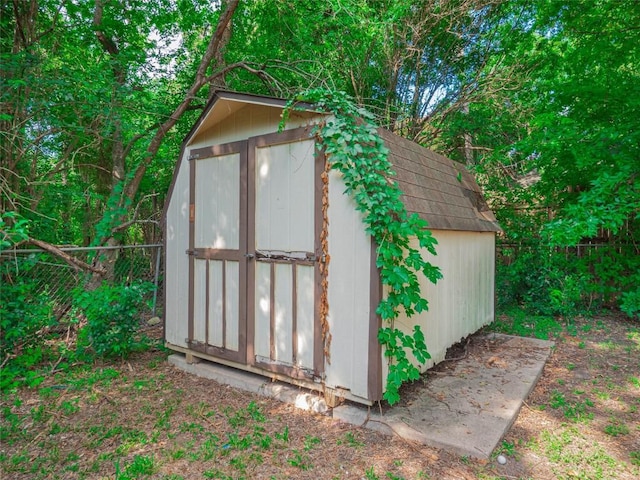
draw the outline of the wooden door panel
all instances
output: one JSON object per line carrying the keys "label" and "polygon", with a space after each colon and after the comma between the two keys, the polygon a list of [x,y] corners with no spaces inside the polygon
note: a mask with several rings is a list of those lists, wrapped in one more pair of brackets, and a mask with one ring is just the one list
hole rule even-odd
{"label": "wooden door panel", "polygon": [[246,363],[246,280],[247,276],[246,239],[247,224],[246,199],[246,165],[247,145],[244,141],[191,151],[191,212],[190,251],[191,290],[188,343],[191,349],[221,358]]}
{"label": "wooden door panel", "polygon": [[[248,252],[252,257],[251,270],[253,302],[249,323],[253,338],[252,350],[247,362],[259,367],[294,377],[315,378],[322,370],[318,312],[316,299],[319,281],[317,260],[319,245],[319,230],[317,221],[320,214],[321,197],[318,193],[322,163],[316,161],[314,140],[308,137],[308,133],[299,132],[297,137],[291,132],[249,140],[249,227]],[[285,142],[283,136],[290,136]]]}
{"label": "wooden door panel", "polygon": [[296,269],[296,362],[300,367],[313,370],[314,366],[314,345],[315,323],[315,275],[314,266],[298,265]]}
{"label": "wooden door panel", "polygon": [[294,316],[293,305],[292,265],[280,263],[273,264],[274,275],[273,302],[274,311],[273,316],[273,355],[271,359],[277,363],[288,365],[294,365],[293,343],[294,327],[293,320]]}
{"label": "wooden door panel", "polygon": [[255,185],[256,190],[255,245],[257,250],[290,252],[299,251],[313,252],[315,244],[314,237],[314,153],[315,143],[312,139],[298,142],[264,146],[255,149]]}
{"label": "wooden door panel", "polygon": [[240,242],[240,153],[231,154],[196,160],[195,187],[196,194],[195,209],[195,248],[204,248],[238,250]]}
{"label": "wooden door panel", "polygon": [[193,303],[194,307],[193,316],[193,335],[190,340],[204,344],[207,337],[207,313],[206,309],[207,301],[207,260],[195,259],[194,265],[195,269],[194,276]]}

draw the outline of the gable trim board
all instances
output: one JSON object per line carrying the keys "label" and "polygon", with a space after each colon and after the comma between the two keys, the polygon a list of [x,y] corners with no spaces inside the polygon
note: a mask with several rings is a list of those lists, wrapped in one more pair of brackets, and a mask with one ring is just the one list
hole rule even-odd
{"label": "gable trim board", "polygon": [[[377,333],[381,323],[375,311],[384,293],[376,266],[376,246],[367,233],[353,200],[343,194],[345,187],[339,172],[329,171],[328,226],[329,261],[328,280],[330,355],[325,358],[318,304],[322,292],[319,262],[324,259],[321,246],[324,158],[311,134],[312,126],[325,116],[310,109],[293,112],[285,130],[277,132],[284,100],[218,91],[184,141],[163,213],[165,221],[165,343],[171,349],[368,404],[381,399],[386,371]],[[444,358],[445,349],[493,319],[494,243],[498,226],[472,176],[454,162],[380,128],[380,133],[388,148],[407,210],[426,219],[435,237],[442,243],[436,247],[439,255],[428,260],[442,268],[445,277],[437,286],[423,285],[432,310],[411,319],[399,318],[399,325],[410,330],[415,322],[422,326],[434,364]]]}

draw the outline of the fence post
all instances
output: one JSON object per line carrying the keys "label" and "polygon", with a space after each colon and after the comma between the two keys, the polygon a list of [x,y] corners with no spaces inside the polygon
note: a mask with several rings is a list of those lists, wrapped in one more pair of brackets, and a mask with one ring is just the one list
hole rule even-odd
{"label": "fence post", "polygon": [[155,268],[154,281],[154,291],[153,296],[152,313],[152,317],[156,317],[156,307],[157,299],[158,283],[160,264],[161,255],[162,251],[162,247],[157,247],[156,264]]}

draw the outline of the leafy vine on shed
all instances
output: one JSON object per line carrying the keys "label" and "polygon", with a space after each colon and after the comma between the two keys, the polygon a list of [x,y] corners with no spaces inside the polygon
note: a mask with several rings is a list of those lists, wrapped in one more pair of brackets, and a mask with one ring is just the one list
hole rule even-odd
{"label": "leafy vine on shed", "polygon": [[289,103],[283,114],[283,124],[287,121],[290,111],[299,107],[301,103],[312,104],[315,109],[332,113],[331,117],[317,125],[314,132],[324,151],[331,168],[340,172],[346,187],[346,191],[355,201],[358,210],[362,212],[367,231],[375,239],[377,246],[377,264],[382,282],[385,287],[385,294],[377,308],[377,312],[384,322],[378,333],[378,340],[383,347],[388,361],[388,372],[384,397],[391,405],[399,401],[399,388],[405,382],[418,379],[420,372],[407,355],[408,350],[412,352],[416,360],[423,365],[429,357],[423,332],[417,324],[410,335],[397,328],[395,322],[402,310],[409,317],[428,309],[428,301],[422,296],[418,274],[423,274],[429,281],[436,283],[442,276],[439,269],[425,260],[418,249],[410,242],[415,237],[420,247],[435,255],[436,240],[427,228],[427,222],[415,214],[409,215],[401,199],[402,193],[396,182],[390,180],[395,174],[388,158],[389,151],[378,133],[371,113],[357,106],[346,93],[315,89],[303,93]]}

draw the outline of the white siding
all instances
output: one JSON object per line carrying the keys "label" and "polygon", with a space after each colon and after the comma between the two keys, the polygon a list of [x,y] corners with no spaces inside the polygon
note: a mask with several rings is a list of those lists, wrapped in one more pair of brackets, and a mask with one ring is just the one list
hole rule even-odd
{"label": "white siding", "polygon": [[331,344],[331,363],[326,365],[326,384],[330,387],[340,387],[348,389],[356,396],[367,397],[368,364],[370,297],[370,275],[371,239],[365,232],[361,214],[355,209],[355,205],[351,198],[343,193],[346,188],[338,172],[332,171],[330,175],[329,192],[329,234],[328,238],[330,258],[329,271],[329,324],[332,337]]}
{"label": "white siding", "polygon": [[185,347],[188,334],[188,301],[189,297],[188,286],[188,258],[186,251],[189,247],[188,241],[189,225],[189,167],[188,162],[184,156],[180,162],[179,168],[166,212],[166,237],[165,266],[166,270],[165,283],[165,335],[167,342],[178,346]]}
{"label": "white siding", "polygon": [[[208,335],[207,344],[223,348],[223,331],[222,327],[223,323],[223,261],[209,261],[209,265],[208,318]],[[196,299],[195,308],[197,312],[205,305],[200,305]],[[197,259],[195,263],[201,263]],[[196,329],[200,327],[196,326]]]}
{"label": "white siding", "polygon": [[206,341],[206,313],[207,281],[207,260],[199,259],[195,259],[194,264],[194,336],[193,340],[203,343]]}
{"label": "white siding", "polygon": [[[429,303],[429,310],[409,319],[402,315],[395,324],[407,332],[412,330],[414,324],[419,324],[425,335],[427,347],[433,359],[421,369],[423,370],[443,360],[448,348],[492,321],[494,317],[494,287],[495,237],[494,233],[447,231],[432,231],[439,244],[436,247],[437,257],[424,252],[431,263],[440,267],[443,277],[435,286],[421,276],[421,286]],[[386,378],[386,370],[382,377]]]}
{"label": "white siding", "polygon": [[[282,109],[260,105],[251,105],[243,106],[237,111],[233,101],[219,101],[214,110],[200,127],[190,142],[200,147],[210,145],[227,143],[246,139],[254,136],[277,132],[281,118]],[[284,129],[292,129],[309,124],[314,115],[303,112],[293,112]],[[219,120],[221,110],[230,107],[234,111],[225,117],[223,121]]]}

